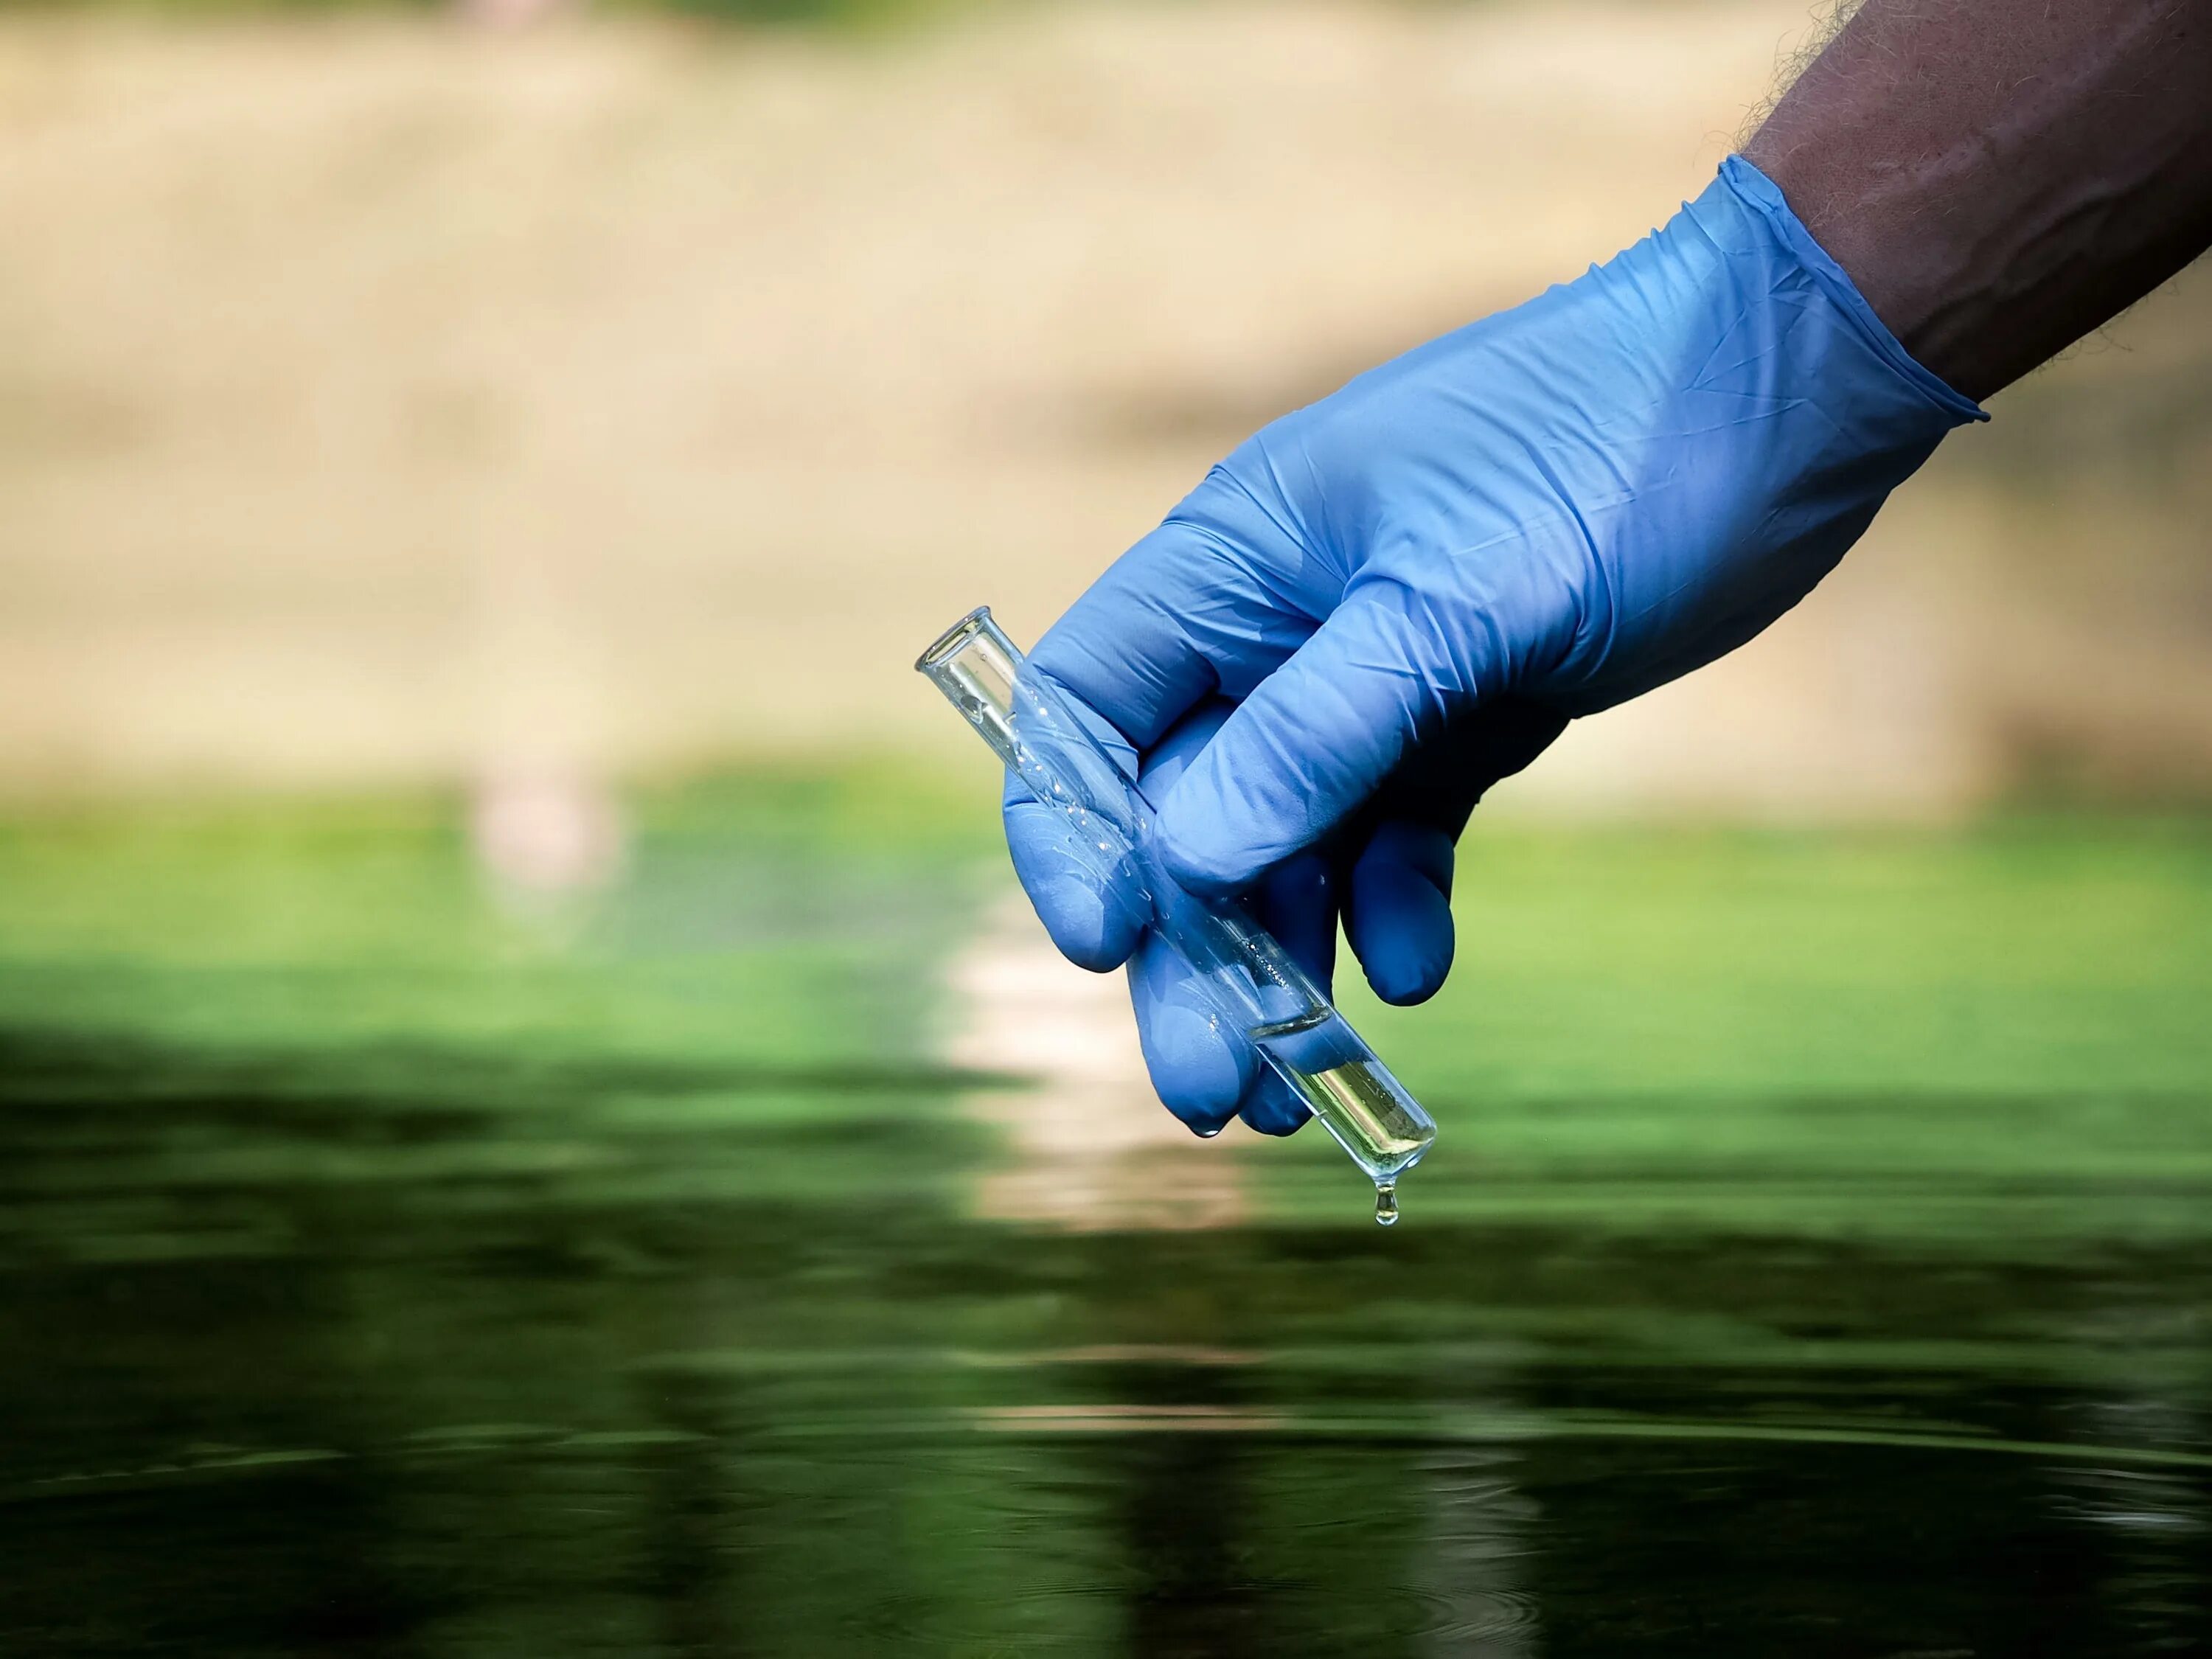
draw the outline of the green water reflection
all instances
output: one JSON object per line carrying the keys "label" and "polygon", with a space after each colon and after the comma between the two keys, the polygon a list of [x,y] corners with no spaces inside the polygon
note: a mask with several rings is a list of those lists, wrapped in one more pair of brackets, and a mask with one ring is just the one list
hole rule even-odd
{"label": "green water reflection", "polygon": [[1007,1655],[2138,1654],[2203,1650],[2212,1623],[2212,836],[2191,824],[2012,824],[1957,838],[1492,834],[1470,849],[1462,983],[1427,1018],[1359,1014],[1445,1127],[1394,1233],[1368,1224],[1358,1180],[1316,1136],[1255,1151],[1248,1224],[1192,1233],[1067,1233],[972,1219],[976,1176],[1004,1154],[958,1103],[1016,1083],[932,1063],[936,964],[1000,878],[982,822],[948,804],[884,842],[876,777],[754,779],[647,805],[627,883],[572,914],[519,909],[483,891],[437,807],[26,818],[0,836],[0,1645],[31,1653]]}

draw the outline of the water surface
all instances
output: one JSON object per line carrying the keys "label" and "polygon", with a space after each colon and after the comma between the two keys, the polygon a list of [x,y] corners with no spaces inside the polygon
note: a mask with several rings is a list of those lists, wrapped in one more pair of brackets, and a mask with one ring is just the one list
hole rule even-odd
{"label": "water surface", "polygon": [[[19,824],[0,845],[0,1641],[22,1653],[1376,1656],[2157,1654],[2212,1648],[2212,1077],[2185,1007],[2203,994],[2212,860],[2189,828],[2069,824],[1959,839],[1497,841],[1498,896],[1471,900],[1467,988],[1425,1021],[1357,1016],[1437,1111],[1445,1146],[1407,1185],[1405,1224],[1374,1229],[1364,1183],[1317,1135],[1247,1151],[1250,1220],[1208,1231],[1076,1230],[976,1219],[977,1180],[1005,1155],[963,1101],[1024,1084],[933,1062],[933,964],[999,876],[966,830],[881,847],[860,790],[763,784],[649,814],[628,884],[574,915],[524,915],[483,893],[437,811]],[[1665,948],[1675,971],[1632,998],[1613,989]]]}

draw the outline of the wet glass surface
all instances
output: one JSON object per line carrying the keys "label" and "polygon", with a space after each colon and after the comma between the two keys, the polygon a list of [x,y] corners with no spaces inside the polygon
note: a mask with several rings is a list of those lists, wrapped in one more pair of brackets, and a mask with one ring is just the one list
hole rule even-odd
{"label": "wet glass surface", "polygon": [[[1374,1229],[1362,1185],[1325,1145],[1253,1147],[1246,1220],[1185,1231],[1020,1225],[977,1218],[975,1177],[1006,1153],[962,1103],[1025,1086],[930,1061],[928,969],[990,870],[965,842],[876,860],[818,803],[646,836],[631,884],[586,925],[501,917],[434,829],[137,836],[22,831],[0,854],[12,928],[0,997],[0,1645],[21,1653],[1007,1655],[2160,1654],[2212,1647],[2212,1091],[2158,1011],[2185,1005],[2206,860],[2091,838],[2088,860],[2001,854],[1994,889],[2041,900],[2120,859],[2154,890],[2101,964],[2053,952],[2144,1012],[2069,1073],[2062,1057],[1917,1096],[1799,1060],[1801,1090],[1730,1074],[1705,1087],[1483,1088],[1443,1057],[1468,1030],[1378,1028],[1377,1045],[1431,1079],[1449,1147],[1407,1187],[1406,1223]],[[2004,951],[1983,977],[1995,1006],[2050,1030],[2032,962]],[[1826,893],[1856,866],[1765,868]]]}

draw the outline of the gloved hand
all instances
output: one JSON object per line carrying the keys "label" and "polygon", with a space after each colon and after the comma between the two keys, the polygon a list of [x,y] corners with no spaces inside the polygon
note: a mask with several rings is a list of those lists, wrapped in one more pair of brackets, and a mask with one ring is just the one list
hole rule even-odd
{"label": "gloved hand", "polygon": [[[1574,716],[1605,708],[1702,665],[1748,640],[1802,598],[1861,534],[1890,490],[1924,461],[1946,431],[1982,412],[1911,359],[1756,168],[1731,156],[1711,186],[1664,228],[1575,282],[1421,347],[1260,431],[1112,567],[1039,642],[1030,660],[1114,728],[1159,811],[1160,848],[1172,874],[1204,893],[1248,890],[1285,944],[1326,982],[1338,916],[1376,993],[1398,1004],[1432,995],[1450,966],[1452,845],[1486,788],[1531,761]],[[1167,954],[1147,947],[1056,814],[1010,784],[1005,821],[1017,871],[1054,939],[1073,961],[1101,971],[1126,960],[1152,1079],[1169,1108],[1203,1134],[1241,1112],[1255,1128],[1287,1133],[1307,1114],[1235,1033],[1217,1030]]]}

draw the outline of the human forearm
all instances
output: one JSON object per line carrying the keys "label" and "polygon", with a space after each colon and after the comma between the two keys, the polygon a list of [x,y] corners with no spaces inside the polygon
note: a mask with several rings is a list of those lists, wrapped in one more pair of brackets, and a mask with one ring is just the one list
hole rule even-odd
{"label": "human forearm", "polygon": [[1977,399],[2011,382],[2133,302],[2212,243],[2212,0],[1867,0],[1747,142],[1743,154],[1780,186],[1796,213],[1917,360]]}

